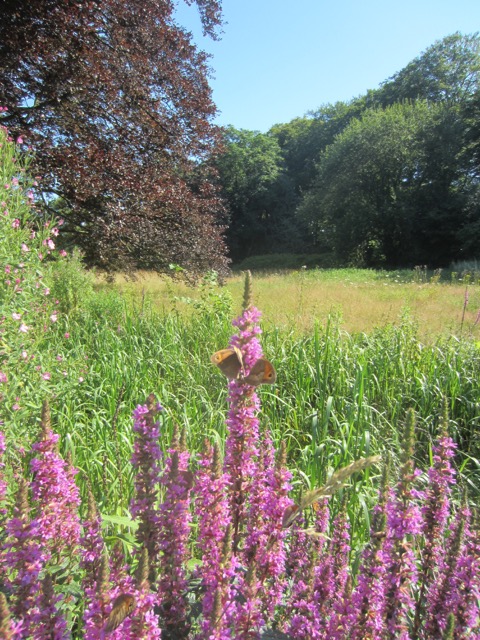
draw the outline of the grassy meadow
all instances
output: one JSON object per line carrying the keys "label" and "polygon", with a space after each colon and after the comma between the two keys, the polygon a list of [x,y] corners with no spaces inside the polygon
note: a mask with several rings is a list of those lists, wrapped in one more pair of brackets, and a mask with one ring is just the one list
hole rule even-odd
{"label": "grassy meadow", "polygon": [[[264,325],[273,327],[290,329],[300,334],[311,332],[318,323],[325,324],[331,316],[335,316],[344,330],[350,333],[367,332],[399,322],[403,316],[409,315],[418,327],[419,335],[426,340],[434,340],[445,334],[480,336],[480,324],[475,324],[480,307],[480,292],[476,272],[459,275],[455,273],[446,281],[424,271],[379,271],[355,269],[333,269],[329,270],[289,271],[269,274],[255,273],[255,303],[262,310]],[[194,289],[181,282],[173,282],[157,275],[139,272],[135,281],[118,275],[115,280],[115,288],[136,306],[146,296],[153,308],[163,315],[174,310],[184,316],[190,316],[202,292],[202,287]],[[224,282],[224,290],[230,294],[235,308],[240,309],[243,292],[243,275],[238,273]],[[464,310],[466,288],[468,292],[468,302]],[[101,279],[98,285],[102,289]]]}
{"label": "grassy meadow", "polygon": [[[362,456],[388,452],[398,456],[400,434],[407,409],[413,407],[418,417],[418,460],[427,462],[444,397],[448,404],[452,432],[460,446],[459,468],[473,495],[478,495],[480,396],[477,379],[480,365],[479,326],[474,324],[480,303],[480,286],[474,281],[418,281],[418,274],[341,270],[297,272],[254,276],[254,301],[263,313],[262,349],[278,370],[277,384],[260,388],[263,424],[271,429],[276,445],[284,438],[298,488],[318,485],[336,468]],[[205,437],[225,443],[226,380],[210,362],[211,353],[226,346],[233,331],[230,321],[240,312],[243,276],[234,276],[221,287],[210,277],[195,288],[147,274],[133,281],[118,277],[113,284],[86,274],[76,265],[64,268],[55,281],[64,308],[47,337],[36,342],[36,360],[24,362],[19,351],[17,366],[9,372],[9,385],[4,394],[6,437],[16,441],[10,456],[25,447],[36,432],[43,398],[50,398],[55,430],[60,433],[62,450],[91,482],[104,515],[127,516],[132,490],[130,459],[132,443],[131,410],[153,390],[166,410],[166,429],[171,432],[175,424],[186,427],[189,447],[198,453]],[[363,502],[366,480],[370,494],[377,489],[367,473],[353,493]],[[469,302],[464,310],[466,286]],[[162,446],[169,444],[166,432]],[[50,375],[41,377],[38,368]],[[355,517],[364,517],[355,509]]]}

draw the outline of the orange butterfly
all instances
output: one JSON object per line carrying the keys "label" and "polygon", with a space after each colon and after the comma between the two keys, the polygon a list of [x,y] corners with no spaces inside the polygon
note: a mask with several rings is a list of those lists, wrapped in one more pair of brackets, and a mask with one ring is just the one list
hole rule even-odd
{"label": "orange butterfly", "polygon": [[[218,351],[211,356],[211,362],[219,367],[223,374],[229,379],[237,379],[244,367],[242,353],[236,346]],[[276,380],[276,372],[272,364],[264,358],[260,358],[255,363],[247,376],[242,377],[242,381],[253,386],[257,386],[261,384],[273,384]]]}
{"label": "orange butterfly", "polygon": [[104,630],[107,633],[114,632],[122,623],[133,611],[135,609],[136,603],[135,597],[131,594],[121,594],[116,597],[113,603],[112,609],[107,620]]}

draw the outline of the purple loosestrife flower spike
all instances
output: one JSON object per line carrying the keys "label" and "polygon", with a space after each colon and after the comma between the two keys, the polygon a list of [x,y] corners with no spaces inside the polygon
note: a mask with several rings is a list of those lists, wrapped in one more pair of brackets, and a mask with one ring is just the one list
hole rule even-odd
{"label": "purple loosestrife flower spike", "polygon": [[390,460],[388,457],[383,469],[382,482],[378,502],[373,511],[370,541],[362,555],[362,560],[358,576],[357,586],[352,596],[352,605],[348,623],[351,630],[351,640],[360,640],[367,638],[374,640],[381,640],[385,634],[384,616],[386,603],[387,563],[390,558],[390,540],[386,546],[387,501],[392,499],[390,490],[388,486],[390,474]]}
{"label": "purple loosestrife flower spike", "polygon": [[161,481],[164,491],[164,500],[159,509],[159,542],[162,553],[160,565],[160,578],[158,584],[158,595],[160,610],[161,625],[167,632],[174,632],[178,638],[186,637],[189,630],[187,621],[188,603],[185,595],[187,590],[186,565],[189,557],[188,544],[191,517],[190,510],[190,493],[193,483],[193,475],[188,469],[189,453],[185,450],[180,450],[181,444],[179,449],[170,449],[171,456],[165,460],[165,472]]}
{"label": "purple loosestrife flower spike", "polygon": [[[233,516],[234,540],[234,551],[238,546],[247,515],[247,500],[258,473],[259,437],[259,421],[257,415],[260,408],[259,399],[253,387],[239,379],[230,380],[228,401],[230,406],[226,422],[228,429],[225,453],[225,469],[228,474],[231,491],[231,505]],[[233,336],[230,342],[230,347],[237,347],[242,353],[245,376],[249,373],[251,368],[262,355],[261,345],[257,337],[261,332],[258,323],[261,313],[251,305],[232,324],[238,328],[238,334]]]}
{"label": "purple loosestrife flower spike", "polygon": [[60,437],[51,430],[48,403],[44,402],[42,410],[41,433],[39,441],[32,445],[32,449],[37,455],[32,459],[30,464],[34,477],[31,483],[32,496],[37,513],[39,540],[51,550],[52,554],[56,555],[59,562],[67,553],[72,559],[80,540],[80,521],[78,513],[80,502],[79,490],[74,481],[75,470],[59,456],[57,443]]}
{"label": "purple loosestrife flower spike", "polygon": [[6,450],[4,434],[0,430],[0,524],[1,524],[6,514],[5,502],[6,498],[7,490],[7,483],[5,479],[4,474],[5,463],[3,462],[3,458]]}
{"label": "purple loosestrife flower spike", "polygon": [[131,617],[130,625],[132,637],[137,640],[153,640],[161,637],[160,623],[157,615],[155,614],[154,609],[157,603],[157,596],[151,590],[148,578],[149,574],[148,555],[147,549],[143,546],[140,556],[139,564],[137,568],[136,586],[132,592],[135,599],[135,607]]}
{"label": "purple loosestrife flower spike", "polygon": [[158,493],[160,484],[162,453],[159,445],[160,425],[156,418],[162,408],[156,401],[155,397],[152,393],[148,398],[146,404],[137,406],[133,413],[134,421],[133,430],[135,435],[134,450],[131,461],[136,472],[135,477],[135,495],[131,503],[130,509],[133,517],[140,521],[136,536],[138,543],[146,548],[149,556],[150,580],[153,581],[159,564],[159,557],[161,544],[160,539],[158,501]]}
{"label": "purple loosestrife flower spike", "polygon": [[421,570],[419,578],[420,589],[417,598],[413,631],[413,636],[417,635],[425,616],[425,609],[428,593],[436,581],[436,574],[442,563],[444,554],[443,543],[445,529],[450,512],[450,498],[452,487],[455,483],[455,472],[452,466],[451,461],[455,454],[456,445],[448,434],[448,411],[445,399],[444,404],[441,431],[437,443],[433,448],[433,465],[428,472],[428,484],[425,494],[425,499],[422,511],[424,523],[423,533],[424,539],[424,545],[421,558]]}
{"label": "purple loosestrife flower spike", "polygon": [[[331,539],[327,553],[327,558],[331,560],[331,576],[330,593],[324,595],[323,600],[319,599],[320,610],[322,614],[322,625],[326,630],[326,636],[333,639],[336,635],[339,627],[341,627],[341,613],[345,608],[346,588],[348,580],[348,565],[350,549],[350,526],[347,517],[345,504],[342,504],[341,510],[333,522]],[[351,588],[346,591],[351,596]]]}
{"label": "purple loosestrife flower spike", "polygon": [[217,444],[213,447],[206,441],[200,460],[200,470],[197,474],[194,492],[196,497],[195,510],[198,523],[198,532],[197,543],[202,555],[201,579],[204,590],[202,602],[202,613],[203,617],[201,634],[197,638],[213,638],[217,639],[229,637],[228,624],[232,611],[232,601],[231,584],[235,571],[230,548],[225,555],[224,547],[226,538],[231,542],[231,517],[228,500],[228,476],[222,472],[219,448]]}
{"label": "purple loosestrife flower spike", "polygon": [[86,595],[96,591],[96,584],[99,577],[100,569],[104,547],[104,543],[101,531],[101,521],[92,491],[88,486],[88,504],[87,517],[83,524],[83,534],[80,541],[81,547],[81,558],[80,565],[84,570],[83,589]]}
{"label": "purple loosestrife flower spike", "polygon": [[386,551],[390,554],[387,566],[387,585],[386,614],[387,630],[390,635],[401,640],[408,637],[407,621],[408,617],[415,606],[413,595],[417,582],[417,570],[413,547],[415,537],[422,532],[423,524],[421,512],[417,504],[418,500],[423,498],[423,494],[415,489],[414,484],[420,472],[415,470],[412,458],[414,447],[415,414],[413,410],[409,410],[406,417],[401,474],[393,499],[387,503],[387,532]]}
{"label": "purple loosestrife flower spike", "polygon": [[62,598],[58,596],[55,596],[51,577],[47,574],[42,583],[42,593],[39,599],[37,612],[34,618],[34,625],[35,629],[33,635],[33,640],[41,640],[51,638],[57,640],[62,640],[71,636],[67,631],[67,625],[65,619],[58,609],[56,605],[61,602]]}
{"label": "purple loosestrife flower spike", "polygon": [[39,576],[50,554],[46,548],[40,544],[38,531],[39,527],[36,520],[30,520],[29,514],[30,508],[28,502],[28,485],[25,479],[20,478],[16,501],[12,518],[7,521],[5,527],[6,539],[3,546],[2,559],[2,565],[10,570],[3,579],[5,584],[12,592],[11,610],[14,618],[23,622],[22,630],[27,638],[30,634],[32,627],[39,587]]}
{"label": "purple loosestrife flower spike", "polygon": [[280,602],[285,585],[285,571],[286,555],[284,542],[287,532],[282,525],[283,515],[286,508],[294,503],[289,497],[291,474],[286,468],[286,444],[282,442],[277,461],[275,461],[273,445],[269,434],[265,433],[261,449],[261,463],[256,483],[253,489],[250,511],[247,526],[247,536],[245,541],[244,558],[246,565],[254,557],[257,568],[257,577],[261,586],[260,593],[263,609],[263,614],[266,619],[272,619],[276,605]]}

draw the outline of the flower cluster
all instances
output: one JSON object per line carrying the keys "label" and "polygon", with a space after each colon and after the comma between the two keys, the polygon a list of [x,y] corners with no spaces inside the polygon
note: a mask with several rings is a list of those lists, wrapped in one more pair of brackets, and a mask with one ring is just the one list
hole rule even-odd
{"label": "flower cluster", "polygon": [[[135,492],[130,509],[137,522],[135,552],[127,559],[120,545],[108,551],[102,537],[101,521],[90,489],[87,518],[81,523],[78,516],[79,498],[71,465],[62,461],[57,451],[57,437],[51,430],[48,409],[44,406],[40,439],[33,445],[32,480],[18,479],[17,498],[3,520],[1,560],[4,568],[3,586],[7,596],[0,594],[0,632],[4,638],[61,638],[112,639],[186,638],[197,640],[253,639],[261,636],[332,640],[460,638],[480,638],[480,539],[467,504],[455,509],[452,498],[455,476],[452,461],[456,448],[448,432],[448,415],[444,414],[431,468],[425,473],[414,466],[415,414],[407,413],[400,473],[392,487],[387,460],[377,504],[373,513],[370,541],[353,569],[346,491],[330,517],[330,492],[315,491],[316,500],[295,505],[289,495],[291,488],[284,444],[275,452],[269,431],[261,428],[258,413],[261,405],[250,373],[261,358],[257,310],[249,304],[235,324],[239,332],[231,339],[231,349],[238,359],[239,375],[229,382],[228,436],[223,460],[219,445],[207,441],[197,461],[188,453],[186,433],[176,428],[165,454],[159,448],[165,412],[152,395],[134,411],[134,450],[131,463],[135,474]],[[69,578],[82,585],[83,598],[72,605]],[[73,606],[83,610],[74,620],[66,614]],[[0,455],[5,448],[0,436]]]}

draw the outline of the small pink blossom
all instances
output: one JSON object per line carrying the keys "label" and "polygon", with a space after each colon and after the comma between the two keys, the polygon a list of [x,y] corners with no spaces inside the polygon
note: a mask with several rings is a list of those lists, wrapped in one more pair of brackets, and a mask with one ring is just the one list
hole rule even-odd
{"label": "small pink blossom", "polygon": [[39,260],[42,261],[43,259],[43,255],[44,254],[40,253],[38,255]]}
{"label": "small pink blossom", "polygon": [[67,375],[67,371],[63,370],[65,371],[62,371],[63,376],[67,377],[68,373]]}
{"label": "small pink blossom", "polygon": [[67,253],[63,248],[59,253],[61,257],[66,257],[67,255]]}
{"label": "small pink blossom", "polygon": [[78,379],[79,383],[83,383],[84,379],[81,375]]}
{"label": "small pink blossom", "polygon": [[7,376],[4,372],[0,371],[0,383],[7,383],[8,379]]}
{"label": "small pink blossom", "polygon": [[57,322],[58,318],[57,316],[57,312],[55,312],[51,314],[50,319],[52,323],[53,323]]}
{"label": "small pink blossom", "polygon": [[20,220],[16,218],[12,221],[12,223],[11,227],[15,229],[20,227]]}
{"label": "small pink blossom", "polygon": [[47,245],[51,251],[55,249],[55,245],[51,238],[50,237],[47,241]]}
{"label": "small pink blossom", "polygon": [[48,287],[44,289],[44,295],[47,296],[50,294],[50,290]]}
{"label": "small pink blossom", "polygon": [[20,320],[22,316],[21,315],[21,314],[15,312],[13,313],[12,314],[12,318],[15,320]]}
{"label": "small pink blossom", "polygon": [[30,239],[34,239],[36,237],[36,233],[33,229],[30,234]]}
{"label": "small pink blossom", "polygon": [[27,333],[30,329],[31,327],[28,326],[23,323],[22,323],[19,328],[19,331],[23,333]]}
{"label": "small pink blossom", "polygon": [[6,274],[10,274],[11,273],[11,269],[10,265],[6,265],[5,268],[5,272]]}
{"label": "small pink blossom", "polygon": [[29,252],[30,250],[26,244],[24,243],[22,243],[21,248],[23,252]]}
{"label": "small pink blossom", "polygon": [[58,226],[62,226],[64,223],[64,219],[62,218],[58,220],[57,224]]}
{"label": "small pink blossom", "polygon": [[18,186],[19,183],[18,178],[17,179],[16,177],[12,179],[12,185],[17,186]]}
{"label": "small pink blossom", "polygon": [[70,335],[67,331],[64,335],[64,336],[65,339],[69,339],[70,337]]}
{"label": "small pink blossom", "polygon": [[20,408],[20,406],[16,403],[12,406],[12,410],[14,411],[18,411]]}
{"label": "small pink blossom", "polygon": [[24,143],[23,138],[20,136],[18,137],[16,142],[20,145]]}
{"label": "small pink blossom", "polygon": [[28,355],[27,351],[23,350],[21,355],[24,360],[28,359]]}
{"label": "small pink blossom", "polygon": [[63,361],[63,357],[61,355],[57,355],[56,358],[57,361],[61,362]]}
{"label": "small pink blossom", "polygon": [[56,227],[55,227],[52,229],[52,233],[54,236],[58,236],[59,234],[59,229]]}
{"label": "small pink blossom", "polygon": [[50,380],[51,378],[51,374],[48,372],[46,372],[42,374],[42,378],[45,380]]}

